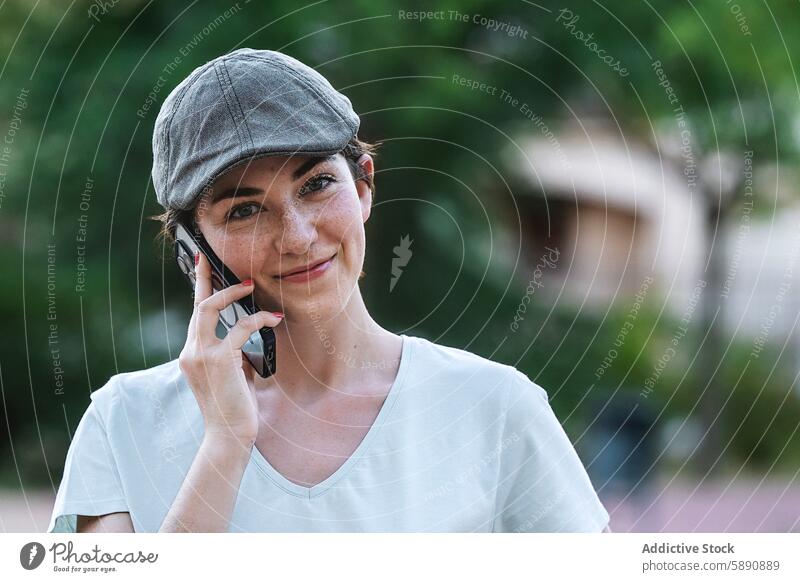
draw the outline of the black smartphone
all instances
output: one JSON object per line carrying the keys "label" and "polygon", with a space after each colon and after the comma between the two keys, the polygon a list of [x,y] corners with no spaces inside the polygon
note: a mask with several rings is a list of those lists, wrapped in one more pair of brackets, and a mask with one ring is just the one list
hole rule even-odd
{"label": "black smartphone", "polygon": [[[196,277],[195,273],[194,256],[198,250],[205,255],[211,265],[212,277],[212,288],[214,292],[239,283],[239,279],[226,267],[213,251],[198,228],[179,223],[175,235],[175,259],[194,292]],[[241,350],[259,375],[265,378],[273,375],[276,371],[275,331],[269,327],[264,327],[252,334]],[[240,318],[261,311],[251,294],[233,302],[221,312],[217,329],[217,337],[222,339]]]}

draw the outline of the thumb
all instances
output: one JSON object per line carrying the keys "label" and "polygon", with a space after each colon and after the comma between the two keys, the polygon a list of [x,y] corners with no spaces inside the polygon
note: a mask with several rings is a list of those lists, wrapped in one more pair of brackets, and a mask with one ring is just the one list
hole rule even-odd
{"label": "thumb", "polygon": [[242,367],[245,378],[250,389],[254,389],[254,384],[255,370],[254,368],[243,352],[242,353]]}

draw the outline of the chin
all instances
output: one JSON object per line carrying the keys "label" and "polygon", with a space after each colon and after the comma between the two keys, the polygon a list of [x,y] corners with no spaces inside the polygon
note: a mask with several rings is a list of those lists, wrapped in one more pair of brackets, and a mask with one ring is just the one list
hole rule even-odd
{"label": "chin", "polygon": [[287,319],[297,322],[306,321],[311,323],[325,321],[335,316],[345,308],[349,297],[340,295],[343,290],[340,285],[337,291],[335,282],[332,288],[301,294],[296,291],[289,296],[288,290],[284,289],[282,302],[279,290],[276,298],[270,297],[263,303],[259,302],[259,306],[276,306],[273,310],[283,311]]}

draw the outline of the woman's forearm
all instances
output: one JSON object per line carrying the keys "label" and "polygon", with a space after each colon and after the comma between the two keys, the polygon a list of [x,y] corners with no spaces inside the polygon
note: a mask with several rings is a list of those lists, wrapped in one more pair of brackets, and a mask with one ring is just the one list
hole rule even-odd
{"label": "woman's forearm", "polygon": [[247,466],[254,442],[241,440],[231,436],[207,433],[204,437],[198,452],[182,485],[158,532],[227,532],[243,474]]}

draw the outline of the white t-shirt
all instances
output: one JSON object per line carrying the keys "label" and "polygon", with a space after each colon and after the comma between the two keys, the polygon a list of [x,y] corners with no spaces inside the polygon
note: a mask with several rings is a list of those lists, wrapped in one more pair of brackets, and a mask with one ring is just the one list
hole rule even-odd
{"label": "white t-shirt", "polygon": [[[242,479],[228,531],[237,532],[600,532],[609,523],[609,515],[600,501],[579,458],[548,402],[548,394],[520,371],[460,349],[440,345],[422,338],[404,335],[399,373],[374,423],[351,457],[330,477],[310,488],[293,483],[275,470],[255,445]],[[204,426],[197,402],[175,359],[146,370],[117,374],[91,395],[91,402],[79,424],[70,446],[48,531],[75,531],[77,516],[129,511],[136,532],[157,532],[185,478],[202,441]]]}

